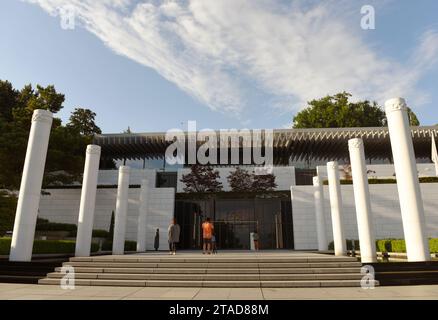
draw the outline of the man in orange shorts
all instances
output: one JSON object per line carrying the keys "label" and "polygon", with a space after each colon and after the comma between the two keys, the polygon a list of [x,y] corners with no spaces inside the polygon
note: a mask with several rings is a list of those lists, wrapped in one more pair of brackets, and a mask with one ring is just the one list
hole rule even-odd
{"label": "man in orange shorts", "polygon": [[207,251],[208,254],[211,254],[212,243],[212,239],[214,228],[213,224],[210,222],[210,218],[206,218],[206,221],[202,224],[203,238],[203,253],[204,255]]}

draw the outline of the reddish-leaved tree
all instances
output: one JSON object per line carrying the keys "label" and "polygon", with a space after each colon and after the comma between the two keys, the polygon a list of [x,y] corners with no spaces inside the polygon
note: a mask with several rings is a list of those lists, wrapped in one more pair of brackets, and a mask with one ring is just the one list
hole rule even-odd
{"label": "reddish-leaved tree", "polygon": [[222,183],[218,179],[220,178],[219,171],[215,170],[211,166],[207,165],[201,165],[197,164],[191,166],[191,172],[187,174],[182,176],[181,182],[185,184],[185,187],[183,188],[184,192],[217,192],[222,191],[223,187]]}

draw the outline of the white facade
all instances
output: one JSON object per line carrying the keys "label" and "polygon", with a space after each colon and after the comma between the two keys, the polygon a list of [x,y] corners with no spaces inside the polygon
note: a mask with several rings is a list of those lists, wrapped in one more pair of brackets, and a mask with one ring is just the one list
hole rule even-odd
{"label": "white facade", "polygon": [[[280,166],[276,167],[273,167],[273,171],[272,174],[275,175],[277,187],[276,190],[286,191],[290,189],[290,187],[296,184],[295,175],[295,168],[292,166]],[[223,191],[231,191],[227,178],[235,169],[232,167],[225,167],[223,168],[215,168],[215,170],[219,171],[220,177],[219,181],[223,184]],[[183,175],[190,173],[190,168],[178,170],[178,177],[177,192],[183,192],[185,185],[180,181]],[[251,173],[254,171],[254,167],[250,167],[243,166],[241,167]]]}
{"label": "white facade", "polygon": [[[373,224],[376,239],[382,239],[393,238],[402,239],[404,238],[400,207],[396,184],[374,185],[369,185],[373,214]],[[314,186],[292,186],[293,198],[292,204],[293,216],[294,241],[295,249],[299,250],[314,249],[318,247],[317,239],[314,200],[313,196],[314,190]],[[424,203],[426,223],[426,233],[428,237],[438,237],[438,213],[436,209],[438,205],[438,183],[423,183],[421,189]],[[357,224],[353,185],[342,185],[341,189],[343,201],[343,217],[345,234],[347,239],[358,239]],[[328,186],[324,186],[324,201],[326,228],[329,241],[333,241],[330,213],[330,206]]]}
{"label": "white facade", "polygon": [[[150,200],[148,206],[148,211],[146,235],[146,250],[153,250],[153,244],[156,228],[160,229],[160,250],[168,249],[167,240],[167,228],[173,215],[174,209],[175,192],[173,188],[150,188],[149,191]],[[77,224],[81,189],[51,189],[46,191],[51,195],[42,195],[40,204],[39,217],[53,222]],[[94,222],[94,229],[98,229],[109,230],[112,212],[115,210],[116,204],[117,188],[109,189],[97,189]],[[137,232],[139,205],[140,188],[129,189],[129,199],[126,230],[126,240],[137,241]]]}

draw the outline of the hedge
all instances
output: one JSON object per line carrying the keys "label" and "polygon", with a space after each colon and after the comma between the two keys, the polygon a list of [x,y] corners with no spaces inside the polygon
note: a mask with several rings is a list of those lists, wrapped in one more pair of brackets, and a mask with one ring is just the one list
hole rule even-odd
{"label": "hedge", "polygon": [[[75,241],[63,240],[35,240],[33,246],[33,254],[69,254],[75,252]],[[0,255],[8,255],[10,251],[11,242],[11,238],[0,238]],[[91,252],[97,252],[99,248],[99,245],[95,243],[92,243],[91,248]]]}
{"label": "hedge", "polygon": [[[369,184],[396,184],[397,180],[394,178],[385,178],[387,179],[379,178],[369,178],[368,181]],[[438,183],[438,177],[420,177],[419,180],[420,183]],[[341,179],[340,182],[343,185],[350,185],[354,182],[350,179]],[[323,184],[328,186],[328,180],[324,180]]]}
{"label": "hedge", "polygon": [[[124,251],[136,251],[136,247],[137,245],[136,241],[125,241]],[[113,242],[109,240],[105,241],[104,241],[102,245],[102,250],[105,251],[112,251],[112,248]]]}
{"label": "hedge", "polygon": [[77,230],[77,226],[74,224],[59,223],[49,222],[41,222],[43,223],[38,223],[36,226],[36,231],[67,231],[74,232]]}
{"label": "hedge", "polygon": [[[406,249],[405,240],[401,239],[384,239],[376,241],[376,250],[379,252],[387,252],[406,253]],[[438,238],[430,238],[429,241],[430,253],[438,253]],[[352,240],[347,240],[347,250],[352,250]],[[359,242],[358,240],[354,240],[355,242],[355,249],[358,250],[360,249]],[[329,250],[333,250],[335,245],[331,241],[329,245]]]}
{"label": "hedge", "polygon": [[2,190],[0,193],[0,237],[2,237],[7,231],[11,231],[13,228],[15,213],[17,202],[17,196],[12,196]]}
{"label": "hedge", "polygon": [[[347,244],[347,250],[352,250],[353,248],[353,240],[348,239],[346,240]],[[359,240],[354,240],[355,250],[359,250],[360,249],[359,244]],[[333,241],[329,243],[329,245],[328,249],[330,250],[334,250],[334,245]]]}

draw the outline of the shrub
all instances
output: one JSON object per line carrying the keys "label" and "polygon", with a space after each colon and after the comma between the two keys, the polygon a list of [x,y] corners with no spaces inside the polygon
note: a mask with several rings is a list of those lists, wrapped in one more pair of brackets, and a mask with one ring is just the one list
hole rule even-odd
{"label": "shrub", "polygon": [[[125,241],[124,250],[127,251],[136,251],[136,245],[137,245],[136,241],[127,241],[129,240]],[[102,245],[102,250],[105,251],[112,251],[113,240],[108,240],[106,241],[104,241]]]}
{"label": "shrub", "polygon": [[12,231],[14,222],[15,212],[16,207],[17,203],[17,197],[8,194],[2,191],[0,194],[0,237],[4,235],[8,231]]}
{"label": "shrub", "polygon": [[59,223],[49,222],[40,222],[42,223],[37,223],[36,227],[36,231],[67,231],[74,232],[77,230],[77,226],[74,224]]}
{"label": "shrub", "polygon": [[95,229],[97,230],[93,230],[92,235],[93,237],[102,238],[108,238],[110,236],[110,232],[109,232],[105,230]]}
{"label": "shrub", "polygon": [[[63,240],[35,240],[33,246],[33,254],[70,254],[75,252],[75,241]],[[0,238],[0,255],[8,255],[10,251],[11,239],[9,238]],[[91,248],[91,252],[97,252],[99,247],[98,244],[92,243]]]}
{"label": "shrub", "polygon": [[406,249],[405,240],[391,240],[391,252],[404,253],[406,253]]}
{"label": "shrub", "polygon": [[386,239],[384,240],[377,240],[376,243],[376,250],[379,252],[391,252],[391,240]]}
{"label": "shrub", "polygon": [[433,253],[437,253],[438,251],[438,238],[431,238],[430,240],[429,238],[429,242],[430,252]]}
{"label": "shrub", "polygon": [[[359,240],[353,240],[348,239],[346,240],[347,246],[347,250],[352,250],[353,248],[353,241],[354,241],[355,249],[355,250],[359,250],[360,248],[359,244]],[[329,243],[328,251],[329,250],[334,250],[334,243],[333,241]]]}
{"label": "shrub", "polygon": [[[406,247],[405,240],[401,239],[381,239],[376,241],[376,250],[379,252],[389,252],[402,253],[406,253]],[[429,241],[430,253],[438,253],[438,238],[430,238]],[[347,240],[347,250],[352,250],[352,240]],[[358,240],[354,240],[355,242],[355,249],[358,250],[360,249]],[[329,245],[329,250],[334,250],[334,245],[332,240]]]}
{"label": "shrub", "polygon": [[[369,178],[368,181],[369,184],[396,184],[397,180],[393,178]],[[438,177],[420,177],[419,180],[420,183],[438,183]],[[343,185],[349,185],[354,184],[352,180],[341,179],[340,182]],[[323,183],[324,185],[328,185],[328,180],[324,180]]]}

